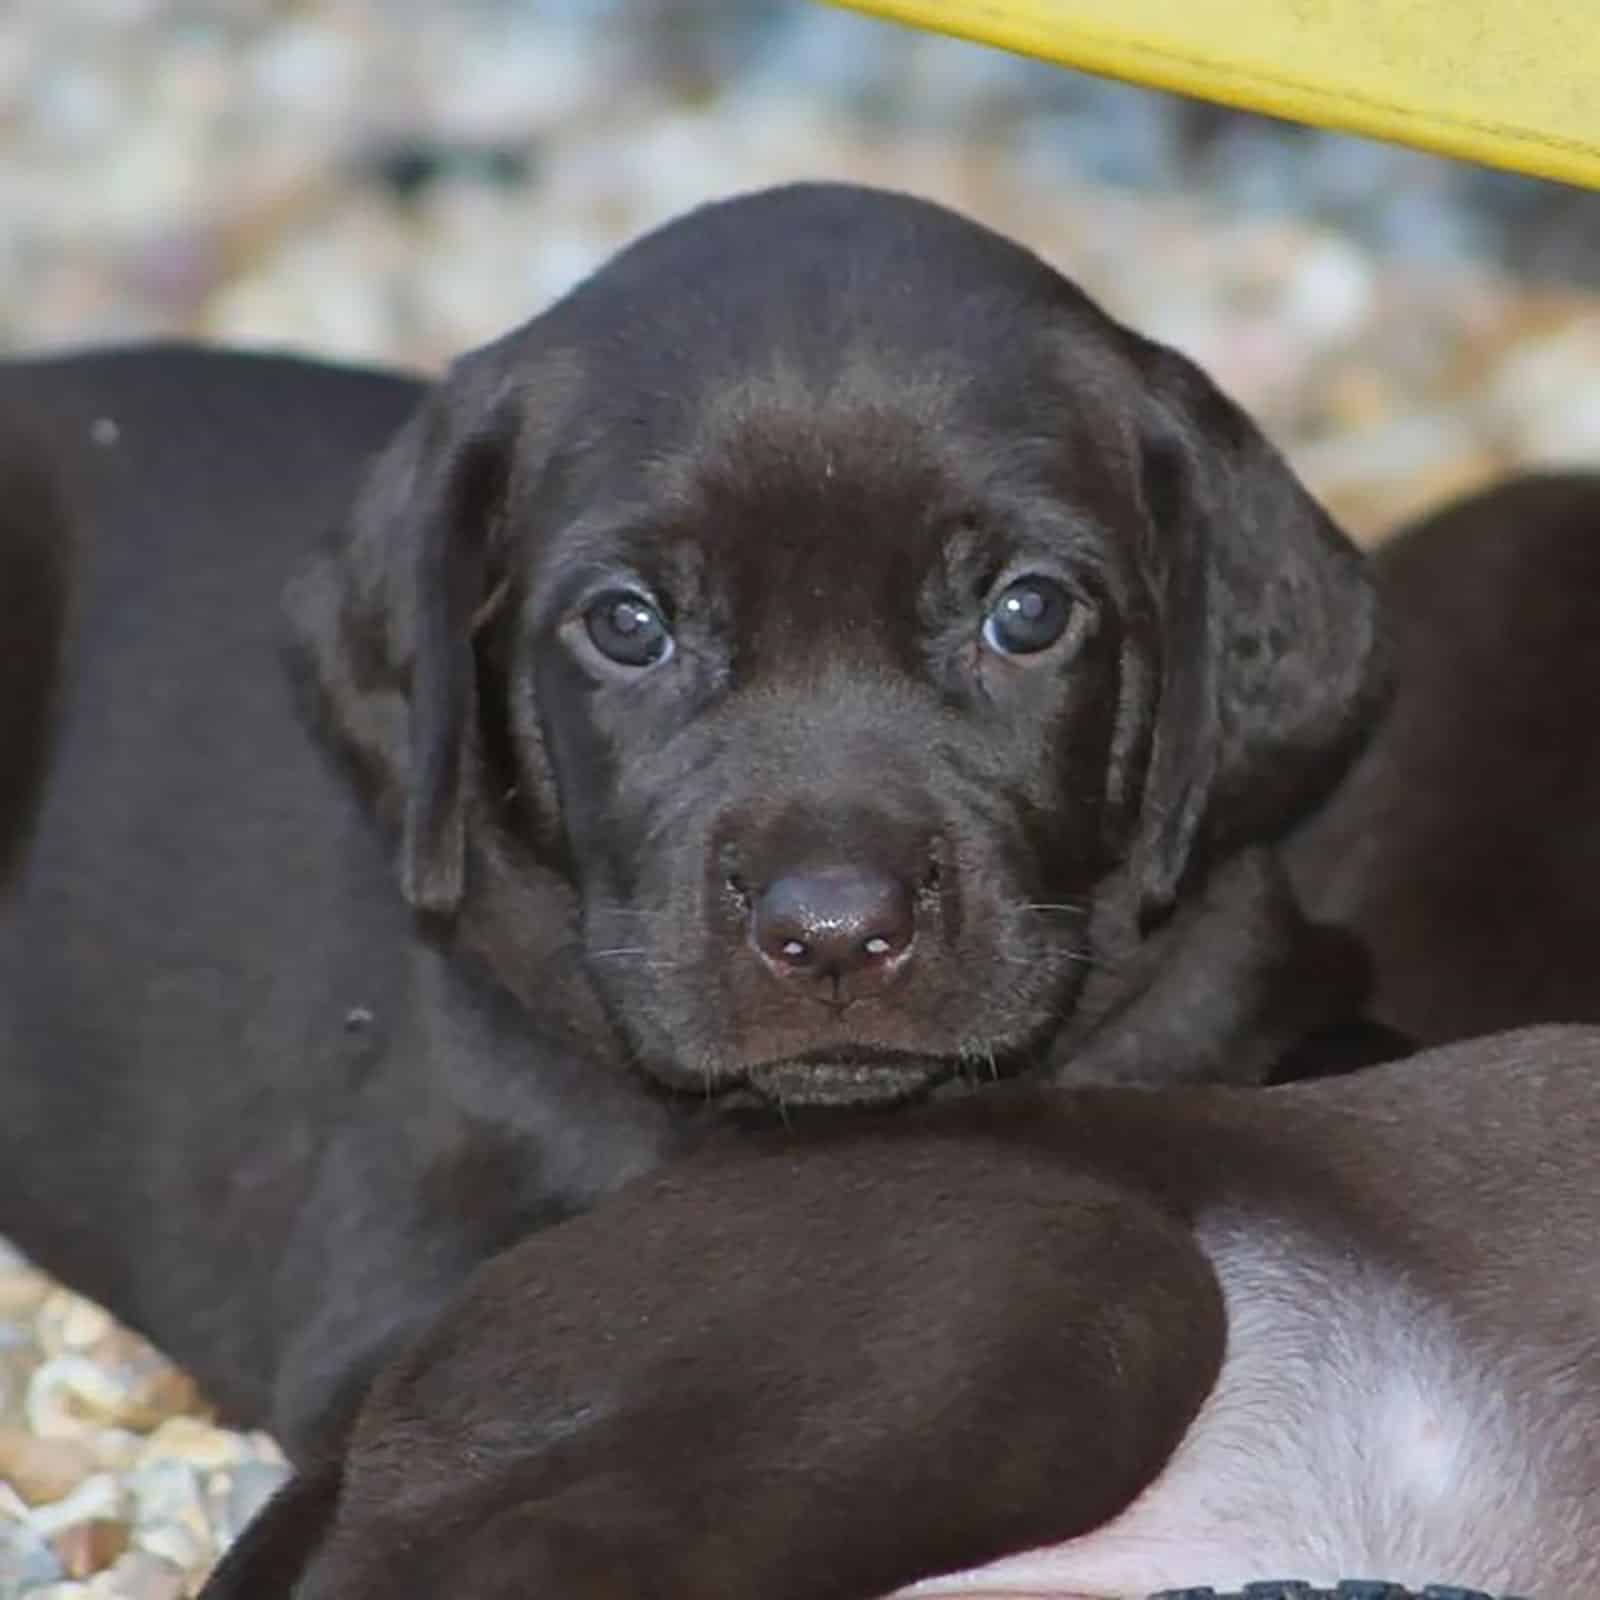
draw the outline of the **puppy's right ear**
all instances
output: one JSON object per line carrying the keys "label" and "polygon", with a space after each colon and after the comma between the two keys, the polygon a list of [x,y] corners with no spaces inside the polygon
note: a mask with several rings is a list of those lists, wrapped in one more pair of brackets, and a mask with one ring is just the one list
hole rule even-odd
{"label": "puppy's right ear", "polygon": [[1163,647],[1160,698],[1143,798],[1144,826],[1134,854],[1142,924],[1149,928],[1169,914],[1186,883],[1235,850],[1276,840],[1328,793],[1355,758],[1387,698],[1390,678],[1376,592],[1366,560],[1303,486],[1255,424],[1198,369],[1176,352],[1142,340],[1135,345],[1145,380],[1140,452],[1151,588],[1162,620]]}
{"label": "puppy's right ear", "polygon": [[341,1480],[340,1467],[327,1465],[296,1476],[280,1489],[244,1530],[207,1579],[196,1600],[289,1600],[332,1526]]}
{"label": "puppy's right ear", "polygon": [[375,464],[347,520],[285,595],[291,622],[334,735],[374,792],[380,816],[399,836],[399,870],[405,897],[419,910],[450,915],[458,908],[464,886],[466,825],[477,704],[474,635],[503,597],[505,506],[515,434],[514,392],[493,349],[467,356],[437,385]]}

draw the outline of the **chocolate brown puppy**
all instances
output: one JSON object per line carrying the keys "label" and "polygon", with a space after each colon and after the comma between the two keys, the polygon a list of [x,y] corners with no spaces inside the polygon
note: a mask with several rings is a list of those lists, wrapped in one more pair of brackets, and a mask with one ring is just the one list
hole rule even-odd
{"label": "chocolate brown puppy", "polygon": [[1396,697],[1379,733],[1332,800],[1296,836],[1287,855],[1298,886],[1315,913],[1352,931],[1374,955],[1374,1015],[1420,1041],[1435,1043],[1542,1021],[1600,1021],[1600,642],[1600,475],[1555,474],[1518,479],[1450,506],[1395,536],[1376,556],[1375,569],[1396,650]]}
{"label": "chocolate brown puppy", "polygon": [[1029,252],[930,203],[819,184],[711,205],[643,239],[526,327],[460,361],[440,383],[171,348],[10,364],[0,391],[45,436],[82,543],[50,773],[29,854],[0,913],[0,1230],[165,1345],[239,1418],[269,1422],[301,1457],[334,1440],[384,1348],[430,1318],[478,1261],[685,1149],[717,1115],[876,1108],[1013,1073],[1086,1081],[1259,1080],[1300,1037],[1359,1009],[1362,963],[1351,942],[1301,918],[1270,846],[1348,765],[1382,696],[1366,566],[1248,420],[1187,361],[1117,325]]}
{"label": "chocolate brown puppy", "polygon": [[273,1502],[212,1579],[204,1600],[500,1600],[561,1595],[566,1600],[873,1600],[876,1596],[1137,1600],[1155,1591],[1297,1577],[1345,1600],[1399,1600],[1385,1584],[1577,1600],[1600,1586],[1600,1031],[1547,1029],[1477,1041],[1322,1083],[1261,1090],[1045,1091],[1018,1086],[834,1133],[710,1150],[485,1264],[453,1307],[376,1381],[345,1456],[310,1470]]}

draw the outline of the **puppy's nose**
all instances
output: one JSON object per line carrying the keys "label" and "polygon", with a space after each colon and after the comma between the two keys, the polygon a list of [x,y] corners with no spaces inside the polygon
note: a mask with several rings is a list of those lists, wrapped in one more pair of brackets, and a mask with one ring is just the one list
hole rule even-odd
{"label": "puppy's nose", "polygon": [[786,978],[808,976],[838,980],[857,976],[886,975],[909,949],[916,935],[913,896],[904,882],[884,873],[847,865],[801,870],[778,878],[767,887],[754,904],[751,929],[754,945],[775,975]]}

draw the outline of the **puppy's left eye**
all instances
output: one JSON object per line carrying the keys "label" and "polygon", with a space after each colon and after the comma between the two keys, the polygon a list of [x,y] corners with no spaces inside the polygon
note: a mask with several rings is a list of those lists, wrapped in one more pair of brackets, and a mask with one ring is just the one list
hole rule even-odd
{"label": "puppy's left eye", "polygon": [[997,653],[1010,656],[1032,655],[1044,651],[1059,640],[1066,630],[1074,608],[1073,598],[1061,584],[1049,577],[1031,574],[1013,581],[996,598],[985,617],[982,632],[983,641]]}
{"label": "puppy's left eye", "polygon": [[601,594],[584,611],[584,623],[590,640],[601,654],[618,665],[639,669],[655,666],[666,660],[673,648],[672,636],[660,612],[653,604],[636,593],[617,590]]}

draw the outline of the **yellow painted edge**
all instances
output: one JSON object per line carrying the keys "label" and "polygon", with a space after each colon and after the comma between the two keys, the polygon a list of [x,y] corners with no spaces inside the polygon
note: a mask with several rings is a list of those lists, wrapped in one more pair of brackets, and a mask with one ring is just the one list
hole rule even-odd
{"label": "yellow painted edge", "polygon": [[[1509,125],[1453,117],[1245,69],[1235,69],[1122,38],[1098,35],[1080,26],[1049,27],[1000,10],[970,4],[958,11],[913,0],[832,0],[852,10],[1002,48],[1136,84],[1173,91],[1303,123],[1414,146],[1439,154],[1592,188],[1600,188],[1600,144],[1565,140]],[[1597,84],[1597,120],[1600,116],[1600,88]]]}

